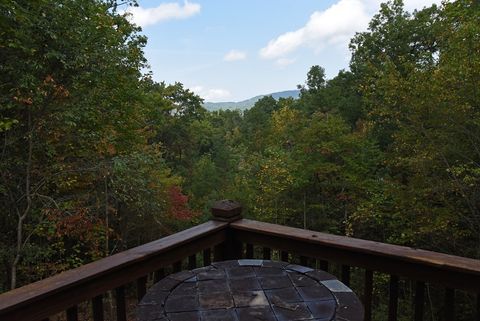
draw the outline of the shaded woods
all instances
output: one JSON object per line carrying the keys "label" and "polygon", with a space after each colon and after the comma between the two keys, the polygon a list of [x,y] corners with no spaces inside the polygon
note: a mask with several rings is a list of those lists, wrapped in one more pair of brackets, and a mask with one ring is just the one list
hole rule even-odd
{"label": "shaded woods", "polygon": [[210,203],[221,198],[233,198],[245,205],[246,215],[264,221],[434,250],[480,259],[480,109],[480,4],[476,1],[461,0],[411,13],[405,12],[401,0],[385,3],[370,23],[369,30],[352,38],[350,69],[327,81],[323,68],[315,65],[309,70],[298,100],[263,97],[250,110],[209,112],[202,107],[202,100],[179,83],[170,85],[154,82],[146,71],[146,62],[142,51],[147,39],[117,11],[116,1],[32,0],[0,3],[0,209],[0,290],[4,291],[166,235],[207,219]]}

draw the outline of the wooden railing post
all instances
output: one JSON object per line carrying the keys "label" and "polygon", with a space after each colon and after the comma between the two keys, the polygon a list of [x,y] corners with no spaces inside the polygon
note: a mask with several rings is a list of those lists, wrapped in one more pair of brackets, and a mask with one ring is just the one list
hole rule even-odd
{"label": "wooden railing post", "polygon": [[242,208],[241,204],[235,201],[231,200],[222,200],[214,203],[211,209],[214,221],[215,220],[226,222],[232,222],[242,218],[241,211],[242,213]]}
{"label": "wooden railing post", "polygon": [[[231,200],[222,200],[213,204],[211,210],[214,220],[226,222],[231,222],[236,221],[242,218],[242,208],[241,204],[235,201]],[[236,240],[233,234],[233,230],[228,229],[226,242],[218,245],[217,246],[214,251],[214,261],[237,259],[242,258],[242,243]]]}

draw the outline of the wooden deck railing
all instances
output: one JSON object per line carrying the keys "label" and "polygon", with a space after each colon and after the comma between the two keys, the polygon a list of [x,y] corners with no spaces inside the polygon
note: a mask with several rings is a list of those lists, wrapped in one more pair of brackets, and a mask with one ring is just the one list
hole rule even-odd
{"label": "wooden deck railing", "polygon": [[284,259],[288,258],[289,252],[299,256],[302,264],[306,264],[309,258],[318,259],[320,268],[328,271],[329,262],[342,264],[340,279],[346,284],[350,285],[350,273],[351,267],[362,268],[364,272],[363,281],[363,293],[358,293],[362,297],[365,308],[365,321],[370,321],[372,314],[372,301],[373,279],[374,272],[380,272],[390,275],[389,284],[389,292],[388,315],[384,320],[393,321],[397,320],[399,278],[416,281],[414,303],[414,313],[413,320],[418,321],[424,320],[425,288],[426,283],[439,285],[445,288],[445,300],[443,320],[448,321],[455,321],[455,290],[463,290],[477,295],[476,318],[471,320],[480,320],[479,310],[480,306],[479,298],[480,290],[480,261],[472,259],[405,247],[364,240],[333,235],[249,220],[243,219],[231,223],[230,228],[235,240],[247,244],[247,256],[253,256],[252,244],[258,245],[263,248],[263,255],[265,259],[269,259],[273,249],[278,250]]}
{"label": "wooden deck railing", "polygon": [[320,268],[327,270],[334,264],[341,264],[340,277],[345,284],[350,284],[352,266],[363,271],[361,296],[365,307],[365,321],[370,321],[372,314],[372,293],[374,286],[374,273],[378,272],[390,275],[389,286],[388,314],[384,320],[397,321],[399,279],[407,279],[415,282],[414,310],[413,321],[424,320],[425,289],[427,284],[435,284],[445,288],[444,321],[457,321],[455,314],[455,290],[467,291],[476,295],[476,316],[473,320],[479,320],[480,261],[422,250],[339,236],[244,219],[240,215],[241,208],[234,202],[222,202],[213,207],[214,220],[153,242],[117,254],[78,268],[0,295],[0,321],[34,321],[47,320],[51,316],[65,310],[68,321],[78,321],[77,305],[85,301],[91,301],[93,321],[104,321],[103,297],[108,290],[114,293],[117,321],[126,321],[125,285],[135,282],[138,300],[145,294],[148,274],[156,281],[164,276],[166,267],[170,267],[173,272],[186,268],[193,269],[199,264],[208,265],[214,260],[242,258],[253,258],[256,253],[265,259],[272,259],[272,253],[277,253],[276,258],[286,261],[294,257],[299,257],[299,263],[307,265],[314,259]]}

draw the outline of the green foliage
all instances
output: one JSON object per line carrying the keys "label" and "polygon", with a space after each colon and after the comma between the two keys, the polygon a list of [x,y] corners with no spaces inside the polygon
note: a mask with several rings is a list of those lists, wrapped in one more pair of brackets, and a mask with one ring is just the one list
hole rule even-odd
{"label": "green foliage", "polygon": [[[234,198],[244,205],[246,216],[270,222],[424,248],[471,257],[480,257],[480,111],[480,10],[477,1],[458,0],[411,13],[405,11],[401,0],[385,2],[365,32],[359,33],[351,40],[352,59],[348,70],[327,81],[323,67],[316,65],[309,70],[298,100],[263,97],[248,111],[205,111],[200,98],[180,84],[156,83],[140,71],[146,66],[142,51],[146,40],[119,12],[115,1],[34,0],[0,2],[0,136],[2,143],[0,167],[0,227],[0,258],[8,268],[2,270],[0,289],[7,290],[15,273],[20,285],[156,238],[208,219],[210,204],[221,198]],[[379,301],[378,320],[385,316],[382,294],[386,291],[387,279],[381,275],[375,293]],[[402,319],[408,320],[411,312],[404,302]],[[469,306],[466,298],[460,303]]]}
{"label": "green foliage", "polygon": [[[2,253],[2,260],[9,269],[3,270],[1,281],[3,288],[12,287],[98,258],[117,250],[156,238],[171,231],[164,221],[169,219],[170,206],[166,200],[170,186],[181,184],[181,179],[173,174],[163,159],[162,147],[155,144],[152,138],[158,131],[163,119],[175,112],[183,116],[194,117],[199,111],[200,98],[183,91],[181,85],[167,86],[162,94],[164,104],[159,107],[170,108],[164,114],[158,113],[146,88],[153,85],[139,72],[145,65],[142,49],[146,41],[131,24],[110,5],[96,0],[80,1],[41,1],[7,1],[0,4],[1,37],[0,94],[2,157],[0,164],[0,202],[2,210],[2,229],[1,248],[12,249]],[[50,262],[42,271],[33,269],[33,261]],[[36,247],[46,249],[35,252]],[[78,230],[68,230],[78,225]]]}
{"label": "green foliage", "polygon": [[320,111],[324,112],[328,110],[326,110],[324,95],[324,89],[326,84],[325,73],[325,69],[317,65],[311,67],[307,75],[307,79],[304,85],[299,85],[297,86],[300,91],[300,103],[299,101],[300,108],[309,114],[315,113],[316,111]]}

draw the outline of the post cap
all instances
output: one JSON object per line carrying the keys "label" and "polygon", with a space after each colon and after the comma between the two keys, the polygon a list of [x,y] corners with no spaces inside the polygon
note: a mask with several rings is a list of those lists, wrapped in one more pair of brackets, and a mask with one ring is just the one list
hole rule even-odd
{"label": "post cap", "polygon": [[231,222],[242,218],[241,214],[242,210],[242,206],[239,202],[232,200],[222,200],[214,203],[211,209],[212,214],[214,219],[227,222]]}

